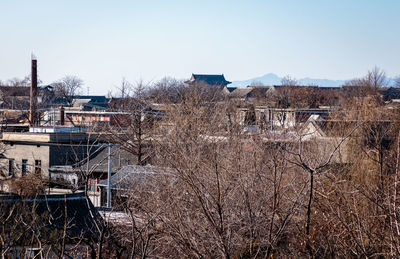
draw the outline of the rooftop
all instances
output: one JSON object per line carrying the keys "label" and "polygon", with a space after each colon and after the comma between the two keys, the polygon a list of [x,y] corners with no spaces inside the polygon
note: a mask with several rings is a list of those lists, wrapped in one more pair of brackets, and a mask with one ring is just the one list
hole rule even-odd
{"label": "rooftop", "polygon": [[219,75],[211,74],[192,74],[191,78],[189,79],[190,80],[185,82],[189,84],[202,83],[200,82],[205,83],[209,85],[213,85],[224,86],[230,84],[231,84],[231,82],[226,80],[223,74]]}
{"label": "rooftop", "polygon": [[[172,172],[172,169],[153,166],[147,166],[129,165],[122,168],[116,173],[111,177],[111,189],[128,189],[131,187],[132,183],[136,183],[151,184],[153,178],[160,174],[167,174]],[[107,186],[107,179],[101,181],[97,186]]]}
{"label": "rooftop", "polygon": [[30,127],[29,130],[30,133],[64,133],[83,132],[83,128],[66,126],[58,125],[54,126],[46,126]]}
{"label": "rooftop", "polygon": [[[93,237],[97,236],[98,232],[96,225],[102,221],[101,215],[97,212],[89,199],[87,199],[84,193],[67,194],[37,195],[33,197],[23,197],[16,194],[0,192],[0,208],[6,210],[13,208],[12,213],[6,218],[12,221],[12,217],[18,217],[20,212],[29,211],[33,210],[39,215],[48,215],[43,222],[42,230],[44,235],[47,229],[63,230],[66,219],[68,223],[68,227],[67,231],[70,238]],[[24,206],[14,206],[20,204]],[[25,211],[18,210],[20,208]]]}
{"label": "rooftop", "polygon": [[[62,143],[71,144],[75,143],[79,144],[86,143],[90,140],[90,143],[99,140],[99,134],[90,134],[82,132],[3,132],[1,142],[24,143],[33,143],[37,144],[54,143],[60,144]],[[53,129],[53,127],[49,127],[49,129]]]}

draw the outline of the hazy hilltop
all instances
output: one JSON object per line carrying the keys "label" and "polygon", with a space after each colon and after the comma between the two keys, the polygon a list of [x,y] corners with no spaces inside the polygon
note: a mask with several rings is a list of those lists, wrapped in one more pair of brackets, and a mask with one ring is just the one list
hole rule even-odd
{"label": "hazy hilltop", "polygon": [[[262,76],[240,81],[234,81],[228,86],[233,87],[245,87],[253,84],[272,85],[280,85],[283,78],[273,73],[269,73]],[[323,79],[304,77],[306,78],[296,79],[299,85],[313,85],[323,87],[339,87],[343,85],[347,81],[351,79],[345,80],[339,80]],[[387,77],[387,86],[393,86],[396,79]]]}
{"label": "hazy hilltop", "polygon": [[[261,83],[264,85],[280,85],[283,77],[280,77],[273,73],[269,73],[262,76],[240,81],[233,81],[231,85],[229,86],[236,87],[245,87],[252,84],[253,83]],[[298,83],[301,85],[317,85],[323,87],[338,87],[344,84],[347,80],[338,80],[322,79],[318,79],[310,78],[306,77],[306,78],[297,79]]]}

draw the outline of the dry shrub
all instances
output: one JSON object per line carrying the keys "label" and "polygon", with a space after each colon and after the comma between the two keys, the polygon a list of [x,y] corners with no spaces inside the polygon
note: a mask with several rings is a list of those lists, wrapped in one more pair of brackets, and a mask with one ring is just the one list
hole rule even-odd
{"label": "dry shrub", "polygon": [[46,192],[46,186],[44,180],[40,175],[32,174],[26,174],[17,179],[13,179],[10,185],[10,191],[24,196],[32,196],[38,194],[42,194]]}

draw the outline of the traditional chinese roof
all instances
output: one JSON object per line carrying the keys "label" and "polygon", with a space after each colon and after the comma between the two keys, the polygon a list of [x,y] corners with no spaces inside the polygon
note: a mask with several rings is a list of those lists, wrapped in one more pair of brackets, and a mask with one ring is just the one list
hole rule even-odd
{"label": "traditional chinese roof", "polygon": [[225,86],[229,84],[231,84],[231,82],[226,80],[223,74],[219,75],[201,74],[192,74],[191,78],[187,81],[185,82],[189,84],[204,83],[210,85]]}

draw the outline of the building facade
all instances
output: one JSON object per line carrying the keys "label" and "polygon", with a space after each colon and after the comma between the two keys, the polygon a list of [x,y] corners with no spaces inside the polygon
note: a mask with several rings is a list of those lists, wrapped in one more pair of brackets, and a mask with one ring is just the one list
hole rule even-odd
{"label": "building facade", "polygon": [[5,178],[10,178],[17,177],[29,173],[34,173],[40,175],[45,178],[49,178],[49,167],[61,165],[72,165],[87,157],[89,146],[96,145],[99,136],[95,134],[89,134],[82,132],[74,132],[66,127],[39,127],[31,129],[32,132],[4,132],[1,141],[3,151],[0,158],[1,172],[0,177]]}

